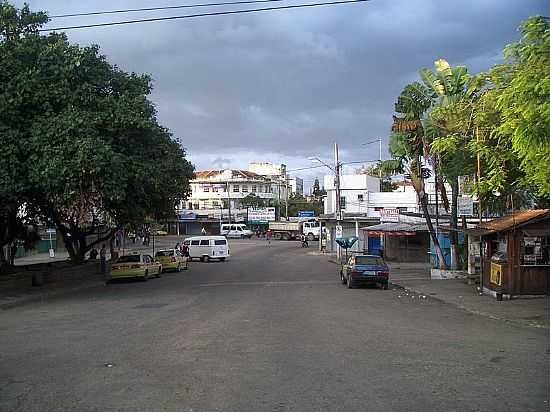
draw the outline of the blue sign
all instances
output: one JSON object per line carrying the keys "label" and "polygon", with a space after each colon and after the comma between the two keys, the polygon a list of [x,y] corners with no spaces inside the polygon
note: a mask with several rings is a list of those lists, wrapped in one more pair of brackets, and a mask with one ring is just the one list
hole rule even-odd
{"label": "blue sign", "polygon": [[190,220],[195,220],[197,219],[197,215],[193,212],[188,210],[182,210],[184,211],[180,211],[177,213],[179,221]]}
{"label": "blue sign", "polygon": [[312,210],[306,210],[304,211],[298,211],[298,217],[314,217],[315,215],[314,211]]}

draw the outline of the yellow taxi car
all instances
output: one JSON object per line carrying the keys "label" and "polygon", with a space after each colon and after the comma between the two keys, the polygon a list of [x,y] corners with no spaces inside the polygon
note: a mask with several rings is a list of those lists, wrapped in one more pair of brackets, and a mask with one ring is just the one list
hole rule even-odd
{"label": "yellow taxi car", "polygon": [[188,268],[188,258],[182,254],[180,250],[176,249],[165,249],[157,251],[155,255],[155,259],[162,264],[163,271],[170,269],[174,270],[178,272],[182,270],[182,269],[187,270]]}
{"label": "yellow taxi car", "polygon": [[145,281],[153,276],[160,277],[162,270],[162,264],[154,260],[150,255],[136,253],[127,255],[121,256],[112,264],[110,279],[127,278],[139,278]]}

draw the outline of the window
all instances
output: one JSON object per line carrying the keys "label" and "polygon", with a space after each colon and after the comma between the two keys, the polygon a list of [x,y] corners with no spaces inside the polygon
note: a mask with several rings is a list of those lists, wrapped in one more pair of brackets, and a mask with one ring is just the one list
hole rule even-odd
{"label": "window", "polygon": [[194,203],[193,205],[193,209],[197,210],[198,208],[199,210],[199,203]]}
{"label": "window", "polygon": [[376,211],[380,211],[384,209],[383,207],[375,207],[374,210]]}
{"label": "window", "polygon": [[346,198],[343,196],[341,196],[340,199],[340,209],[343,210],[346,208]]}
{"label": "window", "polygon": [[233,185],[233,192],[239,192],[240,190],[240,189],[239,185]]}
{"label": "window", "polygon": [[191,246],[192,245],[196,246],[199,245],[200,241],[198,240],[192,240],[191,242]]}
{"label": "window", "polygon": [[384,261],[380,257],[370,256],[356,256],[355,258],[356,264],[361,265],[384,265]]}
{"label": "window", "polygon": [[398,209],[400,213],[403,212],[407,212],[407,207],[400,207],[396,208]]}
{"label": "window", "polygon": [[217,201],[212,201],[212,205],[215,207],[218,207],[219,206],[219,202]]}
{"label": "window", "polygon": [[210,240],[208,239],[203,239],[201,240],[200,241],[200,246],[209,246],[210,242]]}
{"label": "window", "polygon": [[210,187],[208,186],[203,186],[203,192],[208,192],[210,191]]}
{"label": "window", "polygon": [[190,242],[189,240],[185,240],[184,243],[184,245],[189,246]]}
{"label": "window", "polygon": [[222,240],[215,240],[215,245],[225,245],[227,244],[226,240],[220,239]]}
{"label": "window", "polygon": [[248,185],[242,185],[242,192],[248,192]]}
{"label": "window", "polygon": [[256,185],[252,185],[251,190],[254,194],[257,190],[257,186]]}
{"label": "window", "polygon": [[212,187],[212,192],[218,192],[218,187]]}
{"label": "window", "polygon": [[364,200],[364,196],[363,194],[359,194],[357,195],[357,199],[359,202],[363,202]]}
{"label": "window", "polygon": [[160,250],[162,251],[158,251],[156,254],[157,257],[161,257],[171,256],[173,255],[173,251],[171,250]]}
{"label": "window", "polygon": [[236,230],[236,226],[234,225],[232,225],[230,229],[231,230]]}
{"label": "window", "polygon": [[131,255],[127,256],[122,256],[118,258],[117,263],[125,263],[136,262],[140,262],[140,255]]}

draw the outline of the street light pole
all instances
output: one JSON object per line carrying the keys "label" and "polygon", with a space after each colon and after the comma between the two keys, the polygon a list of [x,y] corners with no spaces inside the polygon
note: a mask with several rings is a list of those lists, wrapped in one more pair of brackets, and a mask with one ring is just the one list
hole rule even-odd
{"label": "street light pole", "polygon": [[[336,225],[337,227],[341,226],[341,210],[340,187],[340,169],[339,154],[338,145],[336,142],[334,145],[335,167],[335,190],[336,202],[335,209],[336,217],[335,215],[336,221]],[[339,245],[337,245],[337,260],[340,260],[341,256],[341,251]]]}

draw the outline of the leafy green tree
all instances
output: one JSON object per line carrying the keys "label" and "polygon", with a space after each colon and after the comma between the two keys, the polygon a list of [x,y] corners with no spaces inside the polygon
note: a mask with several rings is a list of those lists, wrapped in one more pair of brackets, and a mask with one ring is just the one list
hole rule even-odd
{"label": "leafy green tree", "polygon": [[266,206],[265,201],[256,195],[254,194],[248,194],[248,195],[244,197],[241,201],[241,203],[242,207],[246,208],[250,207],[255,208],[263,207]]}
{"label": "leafy green tree", "polygon": [[[0,76],[0,120],[0,129],[7,140],[8,153],[16,153],[27,166],[19,167],[0,184],[7,188],[20,185],[22,195],[28,186],[33,190],[25,196],[15,196],[19,203],[26,202],[28,213],[37,213],[58,227],[71,258],[80,263],[91,247],[110,238],[114,232],[125,225],[139,225],[148,216],[159,219],[173,214],[175,205],[190,192],[188,182],[193,176],[193,167],[185,158],[184,151],[168,130],[158,124],[154,107],[147,97],[151,90],[151,80],[148,76],[127,73],[110,64],[96,46],[83,48],[69,43],[63,34],[40,35],[36,30],[47,20],[43,13],[33,14],[26,9],[19,11],[2,2],[0,32],[5,34],[0,43],[4,64]],[[12,32],[12,27],[21,27],[19,35]],[[18,175],[16,180],[9,180],[11,175]]]}
{"label": "leafy green tree", "polygon": [[[431,162],[433,167],[438,169],[445,178],[451,187],[451,231],[449,236],[451,249],[451,269],[457,269],[458,258],[457,251],[458,206],[459,186],[459,177],[473,174],[475,162],[471,152],[467,146],[472,137],[473,123],[473,109],[480,90],[484,83],[483,78],[476,76],[470,76],[465,66],[459,66],[451,67],[446,60],[440,59],[434,63],[435,71],[425,68],[420,69],[419,73],[432,99],[431,108],[423,123],[426,138],[431,150]],[[443,193],[447,193],[442,185],[439,185]]]}
{"label": "leafy green tree", "polygon": [[395,112],[399,115],[394,117],[393,132],[390,136],[389,149],[393,159],[381,163],[382,170],[387,173],[404,173],[410,179],[418,197],[438,259],[440,268],[445,269],[446,265],[442,250],[434,228],[428,208],[428,197],[425,190],[425,179],[429,177],[431,173],[427,161],[430,155],[429,147],[422,123],[424,117],[432,102],[431,96],[427,88],[417,81],[406,86],[399,96],[395,105]]}
{"label": "leafy green tree", "polygon": [[372,164],[370,165],[366,165],[356,170],[356,174],[365,174],[373,177],[380,178],[380,192],[392,192],[398,188],[397,184],[393,183],[392,179],[392,174],[382,169],[379,164]]}
{"label": "leafy green tree", "polygon": [[498,133],[510,139],[512,149],[518,155],[526,181],[535,186],[539,194],[545,197],[550,197],[550,44],[550,23],[547,17],[538,16],[527,19],[520,27],[523,36],[520,41],[505,48],[505,57],[509,60],[501,78],[505,82],[498,89],[496,104],[501,113],[501,123],[498,128]]}

